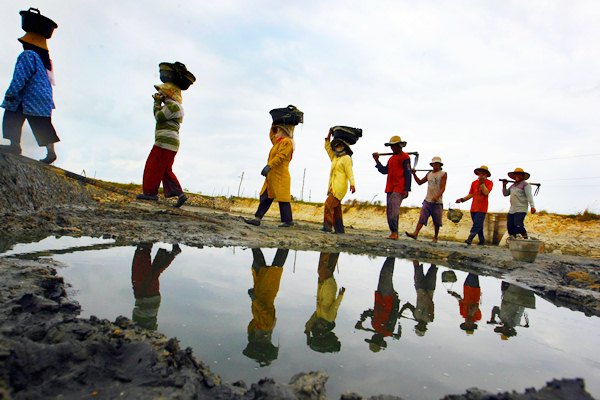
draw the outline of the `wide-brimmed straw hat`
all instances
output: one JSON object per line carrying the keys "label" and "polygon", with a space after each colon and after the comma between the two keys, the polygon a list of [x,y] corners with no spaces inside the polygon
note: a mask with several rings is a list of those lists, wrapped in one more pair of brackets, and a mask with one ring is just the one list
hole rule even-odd
{"label": "wide-brimmed straw hat", "polygon": [[433,157],[431,161],[430,166],[434,166],[431,164],[438,163],[443,166],[443,163],[441,157],[437,156]]}
{"label": "wide-brimmed straw hat", "polygon": [[512,179],[515,179],[515,175],[518,174],[523,174],[524,178],[522,179],[526,180],[529,179],[530,175],[530,174],[526,172],[521,168],[515,168],[515,170],[511,172],[508,172],[508,176]]}
{"label": "wide-brimmed straw hat", "polygon": [[385,146],[390,146],[399,144],[401,147],[405,147],[407,143],[406,141],[402,141],[400,136],[392,136],[389,142],[385,143]]}
{"label": "wide-brimmed straw hat", "polygon": [[163,93],[178,103],[182,103],[182,99],[181,90],[177,85],[171,82],[163,83],[162,84],[154,85],[155,89]]}
{"label": "wide-brimmed straw hat", "polygon": [[484,173],[488,176],[486,177],[491,177],[491,173],[486,165],[483,165],[478,168],[475,169],[474,172],[477,176],[478,175],[483,172]]}
{"label": "wide-brimmed straw hat", "polygon": [[30,44],[40,48],[44,50],[49,50],[47,44],[47,40],[42,34],[31,32],[27,32],[25,35],[20,38],[16,39],[20,42]]}
{"label": "wide-brimmed straw hat", "polygon": [[348,154],[351,156],[353,155],[353,151],[351,149],[350,144],[345,141],[341,139],[333,139],[330,144],[332,150],[336,150],[335,149],[336,146],[341,144],[346,152]]}

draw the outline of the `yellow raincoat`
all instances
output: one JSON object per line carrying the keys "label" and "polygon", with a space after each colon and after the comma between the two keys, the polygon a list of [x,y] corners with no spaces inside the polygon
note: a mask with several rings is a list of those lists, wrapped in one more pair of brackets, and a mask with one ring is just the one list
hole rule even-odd
{"label": "yellow raincoat", "polygon": [[275,129],[271,128],[269,135],[273,146],[270,151],[267,164],[271,168],[260,191],[261,196],[267,189],[268,198],[272,198],[279,202],[291,202],[291,179],[289,171],[289,164],[292,158],[294,148],[293,139],[286,137],[277,137],[275,134]]}
{"label": "yellow raincoat", "polygon": [[276,312],[274,302],[278,292],[283,271],[283,267],[264,267],[260,268],[258,273],[252,268],[255,298],[252,302],[251,306],[253,318],[248,327],[248,332],[255,330],[270,331],[274,328],[276,320]]}
{"label": "yellow raincoat", "polygon": [[348,191],[348,183],[349,181],[351,186],[355,186],[354,176],[352,166],[352,160],[349,155],[337,156],[331,148],[330,140],[325,139],[325,149],[332,162],[331,164],[330,175],[328,186],[328,193],[330,193],[337,199],[341,201]]}

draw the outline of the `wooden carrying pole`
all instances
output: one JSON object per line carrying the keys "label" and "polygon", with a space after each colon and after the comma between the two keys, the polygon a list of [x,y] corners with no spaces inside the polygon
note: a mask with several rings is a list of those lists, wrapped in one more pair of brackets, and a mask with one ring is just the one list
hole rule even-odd
{"label": "wooden carrying pole", "polygon": [[[536,183],[526,182],[529,183],[529,184],[537,187],[534,193],[534,196],[536,196],[539,192],[541,185],[540,183]],[[504,182],[511,183],[515,183],[515,181],[513,180],[503,179],[499,179],[499,181]]]}

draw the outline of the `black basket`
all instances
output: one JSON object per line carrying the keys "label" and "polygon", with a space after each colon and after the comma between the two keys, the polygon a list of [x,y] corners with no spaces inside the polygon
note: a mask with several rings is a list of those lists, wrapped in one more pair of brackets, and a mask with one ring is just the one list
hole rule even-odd
{"label": "black basket", "polygon": [[19,11],[22,18],[22,29],[27,32],[31,32],[36,33],[43,35],[46,39],[50,39],[54,31],[58,26],[55,22],[48,18],[42,15],[38,9],[34,8],[30,8],[26,11]]}
{"label": "black basket", "polygon": [[163,62],[159,64],[159,68],[160,80],[164,83],[171,82],[175,84],[182,90],[186,90],[194,83],[196,79],[194,75],[190,72],[189,72],[184,64],[179,62],[171,63]]}
{"label": "black basket", "polygon": [[350,145],[354,145],[362,135],[362,129],[349,127],[345,126],[335,126],[331,128],[333,132],[333,138],[335,139],[342,140]]}
{"label": "black basket", "polygon": [[286,106],[288,107],[274,109],[269,112],[273,120],[273,124],[292,125],[298,125],[299,123],[303,123],[303,112],[298,109],[292,105]]}

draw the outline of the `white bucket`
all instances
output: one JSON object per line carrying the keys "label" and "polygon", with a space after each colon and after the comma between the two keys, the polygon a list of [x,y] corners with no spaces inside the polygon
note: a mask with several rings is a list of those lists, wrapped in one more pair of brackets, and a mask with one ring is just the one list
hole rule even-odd
{"label": "white bucket", "polygon": [[514,260],[527,262],[531,263],[535,261],[541,245],[542,241],[535,239],[517,239],[509,238],[507,241],[510,250]]}

